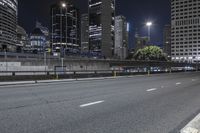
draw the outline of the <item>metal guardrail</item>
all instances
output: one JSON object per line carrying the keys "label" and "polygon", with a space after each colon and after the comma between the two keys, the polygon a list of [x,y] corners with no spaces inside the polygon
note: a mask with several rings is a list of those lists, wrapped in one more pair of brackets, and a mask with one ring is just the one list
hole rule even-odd
{"label": "metal guardrail", "polygon": [[75,74],[73,75],[78,74],[90,74],[105,73],[111,73],[115,71],[118,72],[123,72],[119,70],[81,70],[79,71],[0,71],[0,76],[3,74],[5,74],[13,76],[25,74],[25,75],[30,74],[36,75],[37,74],[48,75],[52,75],[59,74],[57,75],[71,74]]}
{"label": "metal guardrail", "polygon": [[0,71],[0,76],[4,75],[9,76],[26,75],[66,75],[71,74],[75,75],[78,74],[95,74],[110,73],[114,74],[114,73],[118,74],[116,73],[157,73],[155,72],[160,73],[158,72],[163,73],[176,72],[193,71],[199,71],[199,68],[198,70],[192,69],[194,70],[187,70],[181,69],[177,70],[173,69],[170,69],[166,70],[153,70],[155,71],[148,70],[144,71],[146,70],[137,70],[139,71],[135,70],[88,70],[72,71]]}
{"label": "metal guardrail", "polygon": [[[159,71],[149,71],[151,70],[143,71],[134,71],[116,70],[91,70],[89,71],[8,71],[0,72],[0,82],[7,81],[33,81],[42,80],[57,79],[55,80],[62,79],[74,79],[85,78],[104,77],[111,77],[124,76],[141,75],[139,74],[146,75],[163,73],[185,72],[187,70],[177,70]],[[196,70],[190,70],[193,71],[198,71]]]}
{"label": "metal guardrail", "polygon": [[164,67],[168,68],[173,67],[193,67],[197,68],[196,67],[200,68],[200,63],[183,63],[168,61],[127,61],[129,60],[119,61],[114,60],[112,61],[111,59],[110,64],[112,66],[121,66],[119,65],[126,66],[134,66],[149,67],[147,66],[152,67]]}

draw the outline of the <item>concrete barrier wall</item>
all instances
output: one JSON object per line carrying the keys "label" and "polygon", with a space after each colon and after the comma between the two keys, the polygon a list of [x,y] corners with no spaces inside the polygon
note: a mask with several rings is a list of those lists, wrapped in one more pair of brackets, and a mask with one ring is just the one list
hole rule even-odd
{"label": "concrete barrier wall", "polygon": [[0,71],[45,71],[45,66],[23,66],[21,62],[0,62]]}
{"label": "concrete barrier wall", "polygon": [[[6,62],[0,62],[0,71],[43,71],[47,70],[50,71],[55,70],[56,65],[61,67],[63,63],[63,65],[66,70],[67,71],[71,71],[88,70],[109,70],[110,68],[110,67],[109,63],[105,62],[97,61],[75,61],[67,60],[62,62],[61,60],[46,60],[46,63],[45,62],[44,60],[22,60],[24,61],[14,62],[10,61]],[[46,66],[44,65],[46,64]]]}

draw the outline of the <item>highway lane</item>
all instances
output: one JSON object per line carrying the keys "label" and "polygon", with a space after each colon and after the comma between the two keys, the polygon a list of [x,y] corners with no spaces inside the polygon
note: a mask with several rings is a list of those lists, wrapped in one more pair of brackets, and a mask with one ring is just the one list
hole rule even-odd
{"label": "highway lane", "polygon": [[44,84],[0,87],[0,132],[5,133],[176,133],[200,112],[200,72],[194,72],[192,73],[160,74],[161,75],[143,76],[136,76],[128,78],[122,78],[99,80],[82,81],[63,83]]}

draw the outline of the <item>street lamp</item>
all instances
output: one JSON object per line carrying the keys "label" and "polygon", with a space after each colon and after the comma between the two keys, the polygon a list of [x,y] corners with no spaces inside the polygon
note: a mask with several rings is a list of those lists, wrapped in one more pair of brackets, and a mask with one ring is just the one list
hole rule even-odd
{"label": "street lamp", "polygon": [[146,25],[148,28],[148,33],[149,43],[151,40],[151,26],[154,24],[150,21],[146,23]]}
{"label": "street lamp", "polygon": [[[60,26],[60,33],[61,31],[60,35],[61,33],[60,38],[61,36],[60,41],[61,41],[60,44],[61,42],[60,53],[61,60],[62,72],[64,69],[64,62],[65,52],[65,48],[62,46],[64,45],[63,40],[63,32],[62,34],[63,29],[61,29],[65,27],[63,27],[63,23],[62,20],[63,22],[62,17],[63,13],[63,9],[66,9],[66,14],[65,12],[66,16],[66,35],[67,33],[67,4],[63,2],[62,4],[61,2],[61,11]],[[66,46],[67,44],[67,38],[66,40]]]}
{"label": "street lamp", "polygon": [[62,20],[63,22],[62,16],[63,18],[63,9],[65,9],[67,5],[65,2],[63,2],[61,3],[60,14],[61,14],[60,19],[60,58],[61,58],[65,57],[63,55],[63,32],[62,34],[63,29],[61,29],[65,27],[63,27],[63,23]]}
{"label": "street lamp", "polygon": [[66,7],[66,3],[63,3],[61,4],[64,9]]}

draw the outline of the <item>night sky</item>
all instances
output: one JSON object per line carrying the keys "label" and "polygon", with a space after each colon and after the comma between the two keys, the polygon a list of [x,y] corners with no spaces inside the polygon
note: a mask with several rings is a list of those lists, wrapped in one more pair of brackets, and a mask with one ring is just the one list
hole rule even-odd
{"label": "night sky", "polygon": [[[153,21],[154,24],[151,31],[152,41],[153,43],[157,45],[161,45],[162,44],[162,40],[163,26],[166,24],[170,24],[170,0],[116,0],[116,14],[119,15],[124,15],[127,19],[130,24],[131,28],[130,35],[130,45],[133,45],[134,39],[135,30],[137,29],[138,32],[143,36],[147,35],[147,28],[145,27],[145,23],[148,19],[149,20]],[[41,22],[44,26],[51,27],[49,26],[50,18],[50,5],[56,2],[59,2],[59,0],[18,0],[19,4],[19,13],[18,15],[19,25],[25,28],[28,34],[32,31],[35,25],[35,21],[37,20]],[[87,11],[87,0],[71,0],[75,3],[76,7],[80,9],[81,13],[86,13]]]}

